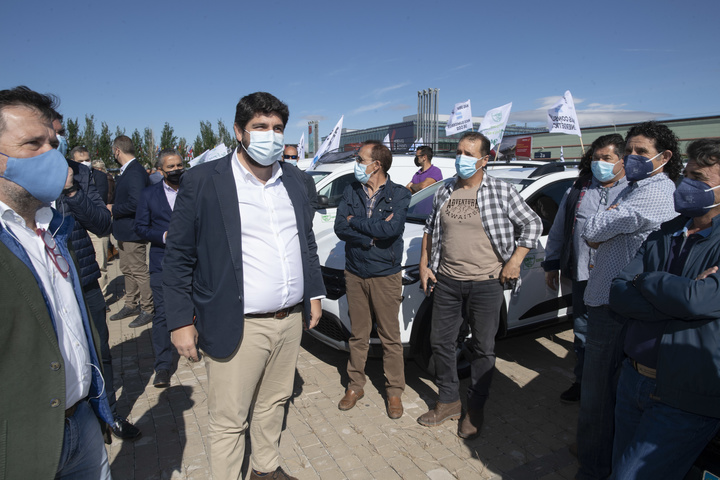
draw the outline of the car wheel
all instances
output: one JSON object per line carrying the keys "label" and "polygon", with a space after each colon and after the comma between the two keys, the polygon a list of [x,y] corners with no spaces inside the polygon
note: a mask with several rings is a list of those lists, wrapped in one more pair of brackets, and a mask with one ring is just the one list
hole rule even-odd
{"label": "car wheel", "polygon": [[[414,320],[415,325],[413,331],[413,344],[414,358],[417,364],[431,377],[435,379],[436,373],[435,359],[431,348],[430,341],[432,310],[432,295],[424,300]],[[458,378],[467,378],[470,374],[470,356],[467,344],[468,340],[467,336],[468,330],[467,323],[463,321],[463,325],[456,346],[456,354]]]}

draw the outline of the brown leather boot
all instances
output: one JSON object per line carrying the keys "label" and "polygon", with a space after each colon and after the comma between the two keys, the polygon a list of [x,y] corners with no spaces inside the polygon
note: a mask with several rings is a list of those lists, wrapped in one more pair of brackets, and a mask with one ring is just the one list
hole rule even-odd
{"label": "brown leather boot", "polygon": [[459,419],[462,411],[461,400],[456,401],[451,403],[445,403],[437,402],[434,408],[424,414],[417,419],[418,423],[425,426],[437,426],[449,419]]}
{"label": "brown leather boot", "polygon": [[390,419],[398,419],[402,417],[403,413],[403,407],[402,402],[400,396],[389,396],[387,400],[387,414]]}
{"label": "brown leather boot", "polygon": [[458,428],[458,436],[464,439],[473,439],[480,435],[480,431],[484,420],[484,413],[482,409],[478,410],[471,410],[466,413]]}

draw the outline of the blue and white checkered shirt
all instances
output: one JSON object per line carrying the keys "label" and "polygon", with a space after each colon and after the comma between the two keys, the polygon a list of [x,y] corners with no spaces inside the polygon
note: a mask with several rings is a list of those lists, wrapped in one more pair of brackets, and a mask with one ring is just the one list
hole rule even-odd
{"label": "blue and white checkered shirt", "polygon": [[[508,183],[485,174],[478,190],[477,202],[484,229],[494,249],[506,263],[509,260],[517,246],[531,249],[535,247],[542,232],[542,224],[540,218],[525,202],[514,187]],[[442,244],[442,230],[439,212],[450,197],[457,184],[457,176],[436,190],[433,202],[433,209],[426,222],[424,232],[431,235],[432,241],[431,255],[429,263],[429,268],[436,273],[440,263]]]}
{"label": "blue and white checkered shirt", "polygon": [[582,236],[587,241],[600,244],[594,259],[594,264],[590,266],[588,282],[584,297],[585,305],[597,307],[608,304],[612,280],[628,265],[649,234],[659,228],[662,223],[676,217],[673,195],[676,184],[663,172],[630,184],[618,195],[616,202],[617,207],[600,212],[587,220]]}

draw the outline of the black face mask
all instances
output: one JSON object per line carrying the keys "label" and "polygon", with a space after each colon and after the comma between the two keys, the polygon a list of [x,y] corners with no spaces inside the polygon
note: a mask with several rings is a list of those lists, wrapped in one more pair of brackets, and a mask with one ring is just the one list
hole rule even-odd
{"label": "black face mask", "polygon": [[166,173],[166,179],[169,184],[174,185],[179,185],[180,179],[183,174],[184,174],[184,170],[182,169],[178,169],[180,170],[175,170]]}
{"label": "black face mask", "polygon": [[419,157],[417,156],[414,157],[414,162],[417,167],[420,167],[421,165],[420,160],[419,162]]}

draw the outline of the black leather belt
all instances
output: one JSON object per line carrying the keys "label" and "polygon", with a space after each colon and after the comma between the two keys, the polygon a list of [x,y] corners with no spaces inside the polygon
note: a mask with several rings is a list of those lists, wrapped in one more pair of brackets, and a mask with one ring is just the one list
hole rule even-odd
{"label": "black leather belt", "polygon": [[297,305],[280,310],[275,312],[259,313],[245,314],[245,317],[252,318],[265,318],[282,319],[288,316],[301,308],[302,304],[297,304]]}
{"label": "black leather belt", "polygon": [[65,417],[66,419],[72,417],[76,411],[81,402],[87,401],[85,399],[81,399],[75,404],[69,408],[65,410]]}

